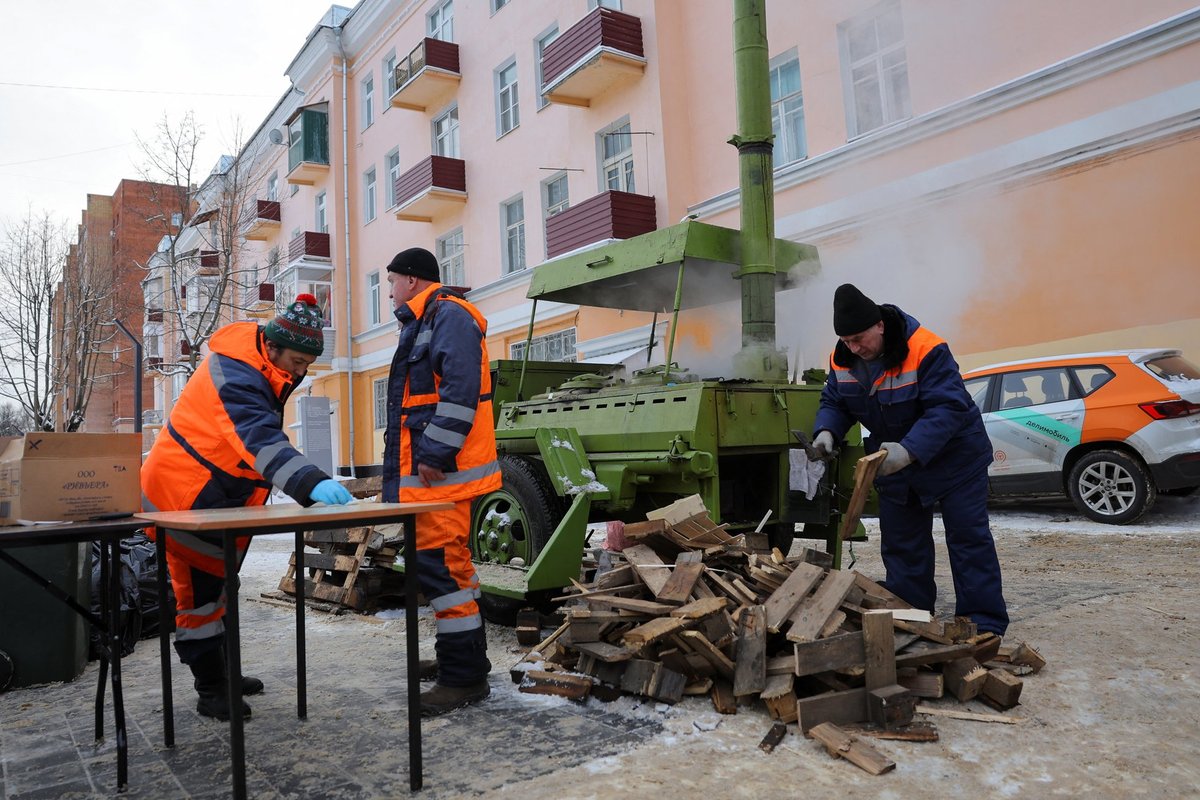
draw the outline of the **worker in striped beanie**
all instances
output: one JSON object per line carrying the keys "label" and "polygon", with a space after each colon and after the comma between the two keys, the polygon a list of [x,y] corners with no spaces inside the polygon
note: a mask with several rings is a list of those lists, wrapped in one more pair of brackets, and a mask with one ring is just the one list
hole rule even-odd
{"label": "worker in striped beanie", "polygon": [[295,350],[316,356],[322,355],[324,347],[323,332],[324,318],[315,295],[305,293],[298,295],[295,301],[286,308],[265,326],[264,337],[281,347]]}

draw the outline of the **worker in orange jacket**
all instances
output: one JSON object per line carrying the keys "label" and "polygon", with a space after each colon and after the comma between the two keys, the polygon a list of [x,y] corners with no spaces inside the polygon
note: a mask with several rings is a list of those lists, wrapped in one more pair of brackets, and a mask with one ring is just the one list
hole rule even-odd
{"label": "worker in orange jacket", "polygon": [[490,693],[487,679],[490,669],[482,617],[476,599],[481,593],[468,546],[472,500],[502,486],[495,444],[490,368],[485,339],[486,322],[482,314],[460,294],[441,284],[436,256],[421,248],[412,248],[397,254],[387,267],[390,295],[401,332],[389,375],[383,468],[383,500],[389,502],[452,501],[454,510],[417,514],[417,562],[421,588],[436,613],[436,662],[421,662],[422,678],[437,677],[436,685],[421,694],[422,714],[440,714],[483,699]]}
{"label": "worker in orange jacket", "polygon": [[[353,500],[351,494],[293,447],[283,429],[284,403],[323,350],[323,316],[313,295],[303,294],[264,327],[252,322],[236,322],[220,328],[209,340],[210,353],[184,387],[144,463],[141,474],[144,510],[153,511],[226,508],[264,505],[273,486],[306,507],[315,503],[344,504]],[[200,715],[229,719],[228,684],[224,651],[225,577],[220,534],[172,532],[167,540],[167,563],[176,599],[175,649],[194,674]],[[261,693],[264,684],[256,678],[244,677],[243,695]],[[243,559],[250,537],[240,537],[236,543]]]}

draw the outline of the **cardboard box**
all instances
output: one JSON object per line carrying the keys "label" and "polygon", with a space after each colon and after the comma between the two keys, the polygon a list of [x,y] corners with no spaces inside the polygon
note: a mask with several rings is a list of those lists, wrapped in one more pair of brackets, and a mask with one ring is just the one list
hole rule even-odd
{"label": "cardboard box", "polygon": [[16,438],[0,438],[0,526],[29,521],[81,521],[109,515],[137,512],[140,508],[140,475],[142,438],[140,434],[39,433]]}

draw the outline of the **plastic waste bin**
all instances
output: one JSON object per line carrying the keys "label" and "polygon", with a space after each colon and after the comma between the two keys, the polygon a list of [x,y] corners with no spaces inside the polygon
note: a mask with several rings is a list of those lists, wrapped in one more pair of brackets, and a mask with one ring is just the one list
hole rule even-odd
{"label": "plastic waste bin", "polygon": [[[13,662],[13,676],[10,688],[50,682],[74,680],[82,673],[87,663],[88,645],[88,624],[85,619],[28,577],[4,562],[0,562],[0,651],[4,651]],[[66,592],[85,608],[90,605],[90,578],[91,550],[89,542],[16,548],[7,551],[16,559]]]}

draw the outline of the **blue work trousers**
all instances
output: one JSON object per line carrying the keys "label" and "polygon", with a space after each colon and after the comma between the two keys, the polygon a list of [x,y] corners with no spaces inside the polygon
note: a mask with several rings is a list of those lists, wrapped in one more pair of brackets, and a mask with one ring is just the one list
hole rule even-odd
{"label": "blue work trousers", "polygon": [[[1002,586],[1001,572],[987,514],[987,475],[983,473],[958,485],[938,501],[943,520],[956,601],[956,615],[968,617],[977,624],[979,631],[1003,635],[1009,622]],[[924,506],[915,493],[909,490],[903,503],[880,493],[881,554],[886,570],[886,588],[917,608],[933,612],[937,595],[933,527],[934,506]]]}

